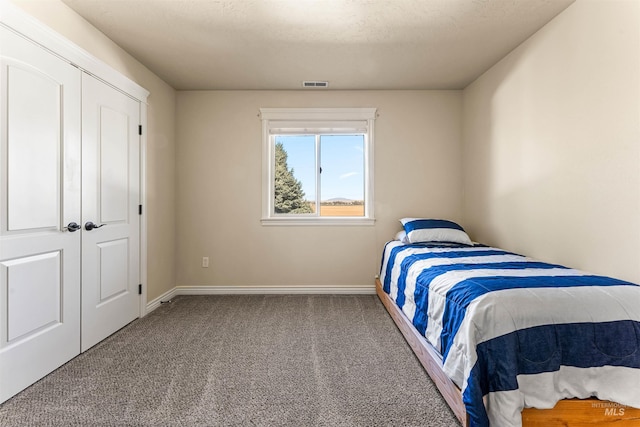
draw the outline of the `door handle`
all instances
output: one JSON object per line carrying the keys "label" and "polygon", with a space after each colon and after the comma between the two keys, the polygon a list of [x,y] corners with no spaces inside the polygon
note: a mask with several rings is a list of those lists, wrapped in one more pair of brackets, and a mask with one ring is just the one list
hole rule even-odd
{"label": "door handle", "polygon": [[103,224],[97,225],[90,221],[89,221],[85,223],[85,230],[90,231],[104,226],[107,224]]}
{"label": "door handle", "polygon": [[74,232],[80,230],[81,228],[82,227],[75,222],[70,222],[65,228],[64,226],[64,230],[66,230],[70,232]]}

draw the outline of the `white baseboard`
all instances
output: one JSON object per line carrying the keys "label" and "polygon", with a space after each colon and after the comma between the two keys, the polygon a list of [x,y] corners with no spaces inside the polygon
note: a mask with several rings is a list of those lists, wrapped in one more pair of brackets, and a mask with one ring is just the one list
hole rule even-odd
{"label": "white baseboard", "polygon": [[147,303],[146,308],[145,315],[149,313],[159,307],[162,303],[162,302],[171,300],[175,296],[177,295],[177,287],[174,288],[166,292],[158,297]]}
{"label": "white baseboard", "polygon": [[315,294],[368,295],[372,295],[376,293],[375,286],[361,286],[347,287],[325,286],[307,287],[309,286],[286,286],[282,287],[260,286],[177,286],[147,303],[146,310],[147,314],[159,307],[163,301],[167,301],[179,295],[240,295],[253,294],[257,295],[276,294],[305,294],[310,295]]}

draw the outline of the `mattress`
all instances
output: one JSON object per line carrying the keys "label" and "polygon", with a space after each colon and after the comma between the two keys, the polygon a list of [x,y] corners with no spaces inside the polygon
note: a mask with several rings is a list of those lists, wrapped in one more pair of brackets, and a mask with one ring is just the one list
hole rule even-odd
{"label": "mattress", "polygon": [[640,285],[543,262],[496,248],[481,245],[437,244],[409,244],[393,241],[386,244],[383,254],[380,277],[384,290],[431,345],[442,355],[444,372],[460,388],[471,426],[521,426],[521,409],[528,407],[551,409],[560,399],[594,397],[640,408]]}

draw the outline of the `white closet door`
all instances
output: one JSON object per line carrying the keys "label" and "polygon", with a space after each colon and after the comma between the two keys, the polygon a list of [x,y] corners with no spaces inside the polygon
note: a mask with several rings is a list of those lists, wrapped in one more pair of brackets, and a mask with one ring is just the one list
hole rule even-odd
{"label": "white closet door", "polygon": [[0,205],[1,213],[0,236],[0,402],[4,401],[80,353],[80,256],[81,232],[66,225],[81,222],[80,199],[80,111],[81,71],[4,28],[0,27],[2,46],[0,61],[0,139]]}
{"label": "white closet door", "polygon": [[[84,73],[82,80],[82,180],[83,184],[82,197],[82,352],[140,316],[138,286],[140,282],[139,260],[140,256],[140,217],[138,212],[140,184],[139,170],[140,138],[138,131],[140,120],[140,103],[108,85]],[[93,228],[89,223],[100,228]]]}

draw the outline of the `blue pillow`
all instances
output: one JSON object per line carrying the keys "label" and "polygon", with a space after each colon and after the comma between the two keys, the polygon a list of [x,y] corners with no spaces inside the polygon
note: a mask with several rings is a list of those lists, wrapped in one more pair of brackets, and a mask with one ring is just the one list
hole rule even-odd
{"label": "blue pillow", "polygon": [[461,226],[454,222],[446,220],[417,218],[404,218],[400,220],[406,233],[410,243],[435,242],[446,242],[459,243],[469,245],[473,245],[472,241]]}

